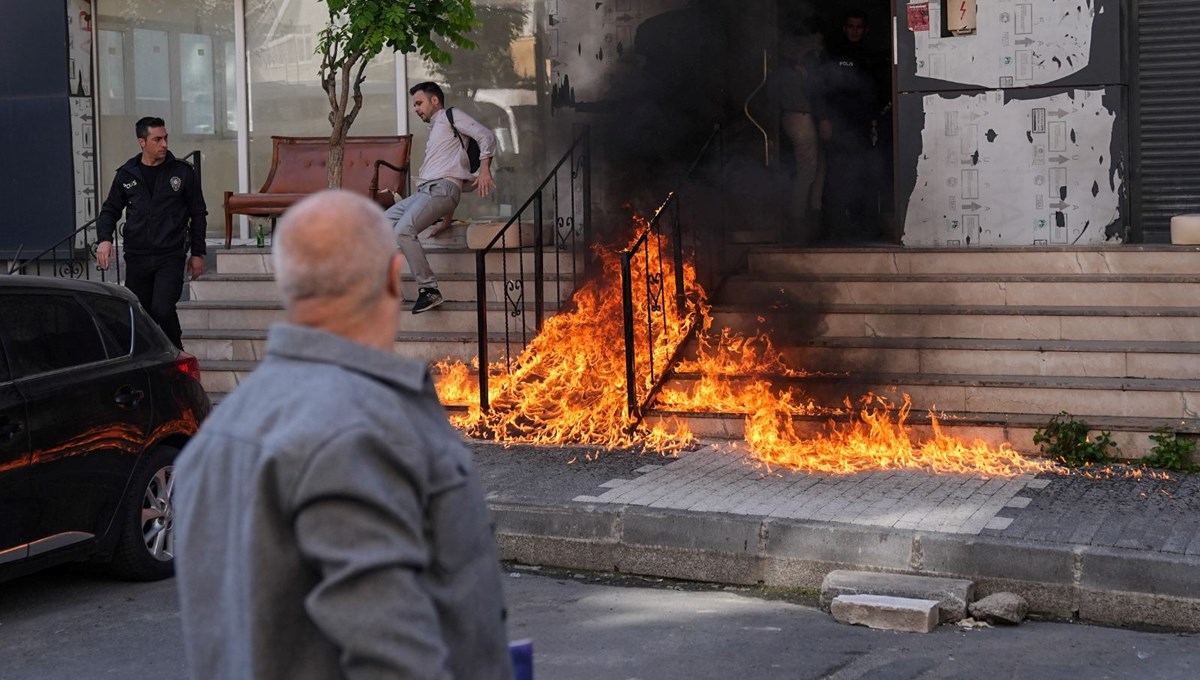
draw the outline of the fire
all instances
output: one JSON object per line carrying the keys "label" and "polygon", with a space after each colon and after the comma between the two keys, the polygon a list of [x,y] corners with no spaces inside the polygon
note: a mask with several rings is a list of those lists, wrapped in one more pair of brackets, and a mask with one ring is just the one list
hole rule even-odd
{"label": "fire", "polygon": [[[819,405],[795,389],[777,389],[769,378],[805,375],[787,365],[766,334],[747,336],[726,329],[713,333],[710,308],[691,261],[683,266],[687,309],[677,308],[673,267],[658,267],[659,257],[669,262],[666,240],[650,237],[649,256],[634,259],[635,328],[646,328],[648,316],[646,262],[654,263],[652,274],[661,274],[663,295],[657,300],[679,324],[659,331],[652,347],[644,332],[636,334],[638,376],[649,376],[650,351],[659,372],[696,328],[696,358],[675,363],[674,372],[696,377],[687,389],[661,389],[654,406],[673,412],[745,413],[745,438],[753,455],[766,465],[800,470],[846,473],[885,468],[921,469],[936,472],[971,472],[1002,476],[1042,471],[1053,466],[1049,461],[1027,459],[1006,444],[996,448],[980,441],[967,443],[945,434],[936,418],[932,418],[933,437],[917,442],[907,422],[912,407],[907,395],[899,406],[880,396],[868,395],[857,405],[849,400],[832,407]],[[508,371],[501,362],[488,367],[490,412],[482,414],[478,405],[478,385],[471,366],[453,360],[438,364],[438,392],[444,403],[468,406],[465,414],[451,416],[455,425],[471,435],[531,443],[568,443],[608,447],[637,447],[671,453],[692,445],[695,436],[678,418],[636,428],[627,416],[619,256],[610,248],[597,248],[603,274],[576,291],[574,309],[552,316]],[[838,425],[831,418],[824,431],[807,435],[798,430],[794,416],[828,416],[851,415],[849,423]],[[635,217],[635,227],[646,224]],[[642,394],[651,386],[639,385]]]}
{"label": "fire", "polygon": [[[508,372],[501,363],[488,367],[490,412],[481,414],[478,404],[478,385],[467,366],[460,362],[440,362],[438,388],[442,402],[468,405],[468,413],[452,417],[453,424],[471,434],[535,443],[572,443],[605,447],[640,447],[674,453],[692,443],[694,437],[683,423],[634,428],[626,413],[626,392],[620,283],[621,262],[612,248],[596,248],[604,274],[586,283],[574,295],[574,310],[551,316]],[[687,335],[695,312],[678,309],[674,296],[664,293],[660,301],[667,309],[669,318],[688,320],[684,324],[664,329],[652,347],[655,366],[661,370]],[[635,322],[644,327],[647,318],[645,261],[658,263],[661,239],[650,238],[650,255],[641,259],[641,270],[634,273],[634,299],[644,305],[635,312]],[[636,340],[640,375],[648,375],[650,341],[641,333]],[[685,268],[685,290],[699,291],[693,265]],[[673,270],[663,272],[662,291],[675,290]]]}

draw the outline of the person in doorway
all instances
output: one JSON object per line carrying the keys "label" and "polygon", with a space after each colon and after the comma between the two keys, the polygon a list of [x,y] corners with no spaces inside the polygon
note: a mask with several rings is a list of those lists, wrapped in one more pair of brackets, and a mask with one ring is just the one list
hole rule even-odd
{"label": "person in doorway", "polygon": [[800,245],[807,244],[819,236],[825,168],[825,160],[814,114],[816,107],[812,99],[819,94],[816,87],[817,72],[822,61],[823,45],[819,26],[809,23],[801,35],[793,37],[785,42],[784,66],[776,76],[776,94],[780,107],[780,121],[783,132],[792,148],[794,162],[792,194],[788,209],[788,225],[785,240]]}
{"label": "person in doorway", "polygon": [[[422,231],[438,223],[444,228],[457,207],[464,189],[477,191],[481,197],[486,197],[496,188],[491,172],[491,164],[496,148],[496,138],[490,130],[459,109],[453,110],[453,123],[447,115],[443,90],[434,82],[422,82],[409,89],[414,110],[420,119],[431,126],[425,150],[425,155],[416,180],[416,191],[390,208],[386,216],[392,222],[396,240],[417,282],[419,293],[411,311],[416,315],[442,304],[443,298],[418,236]],[[477,176],[471,174],[464,136],[474,139],[480,147],[480,165]]]}
{"label": "person in doorway", "polygon": [[265,362],[212,413],[179,457],[175,471],[177,573],[186,660],[191,677],[204,680],[370,678],[512,680],[499,557],[481,484],[470,454],[446,418],[427,365],[394,354],[393,346],[400,316],[402,261],[383,211],[366,197],[339,189],[311,195],[288,210],[276,230],[272,258],[287,320],[270,328]]}
{"label": "person in doorway", "polygon": [[877,190],[874,184],[874,158],[878,135],[877,118],[880,108],[878,89],[873,77],[872,59],[863,41],[869,31],[866,14],[860,10],[852,10],[846,15],[842,28],[843,39],[835,43],[820,69],[819,133],[826,146],[826,166],[824,204],[828,238],[836,241],[857,240],[873,235],[878,226],[868,224]]}
{"label": "person in doorway", "polygon": [[134,126],[141,152],[118,168],[109,193],[102,206],[97,221],[97,265],[107,271],[112,261],[117,220],[125,213],[124,238],[125,284],[175,345],[182,350],[182,333],[176,309],[182,291],[186,265],[193,279],[199,278],[205,271],[207,211],[198,175],[190,164],[173,156],[168,148],[168,133],[163,118],[143,117]]}

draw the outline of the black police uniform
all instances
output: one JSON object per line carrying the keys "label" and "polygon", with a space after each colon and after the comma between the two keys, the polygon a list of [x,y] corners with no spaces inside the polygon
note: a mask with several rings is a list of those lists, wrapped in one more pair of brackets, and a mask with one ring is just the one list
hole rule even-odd
{"label": "black police uniform", "polygon": [[207,211],[198,176],[191,165],[169,153],[160,166],[142,166],[140,154],[130,159],[118,169],[109,193],[97,218],[98,242],[114,240],[117,221],[124,211],[126,219],[123,232],[124,255],[126,266],[125,283],[176,346],[182,348],[182,334],[175,306],[181,296],[188,250],[194,256],[206,255]]}

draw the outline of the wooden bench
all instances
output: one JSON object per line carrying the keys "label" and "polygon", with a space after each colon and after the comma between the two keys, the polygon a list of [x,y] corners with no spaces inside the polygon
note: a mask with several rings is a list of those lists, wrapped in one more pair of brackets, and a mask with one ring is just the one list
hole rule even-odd
{"label": "wooden bench", "polygon": [[[296,137],[272,136],[273,150],[271,168],[263,185],[257,193],[224,192],[225,244],[229,248],[232,240],[233,215],[238,214],[260,217],[276,218],[305,196],[327,188],[328,137]],[[407,187],[412,135],[396,136],[367,136],[351,137],[346,140],[343,168],[343,189],[361,192],[387,208],[395,202],[393,193],[403,195]]]}

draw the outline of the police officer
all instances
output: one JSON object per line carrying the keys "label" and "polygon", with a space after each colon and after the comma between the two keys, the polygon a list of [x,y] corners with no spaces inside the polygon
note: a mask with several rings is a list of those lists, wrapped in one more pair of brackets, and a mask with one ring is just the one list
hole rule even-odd
{"label": "police officer", "polygon": [[193,280],[204,273],[205,240],[207,211],[198,176],[190,164],[174,157],[168,149],[168,135],[163,118],[144,117],[137,121],[135,128],[141,152],[118,168],[108,196],[104,202],[97,220],[98,241],[97,262],[100,269],[107,269],[111,261],[117,221],[125,212],[124,242],[126,270],[125,283],[174,344],[182,350],[181,331],[176,308],[183,287],[185,260]]}
{"label": "police officer", "polygon": [[875,144],[878,137],[877,116],[880,109],[878,88],[873,75],[873,62],[862,41],[869,31],[866,14],[860,10],[852,10],[846,16],[842,29],[844,40],[836,42],[819,71],[819,109],[817,113],[821,138],[826,144],[826,168],[824,205],[829,237],[835,240],[856,240],[869,235],[877,228],[867,225],[868,207],[876,198],[873,169]]}

